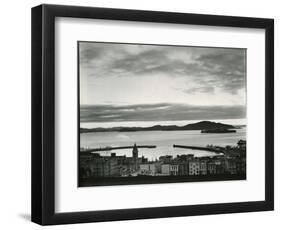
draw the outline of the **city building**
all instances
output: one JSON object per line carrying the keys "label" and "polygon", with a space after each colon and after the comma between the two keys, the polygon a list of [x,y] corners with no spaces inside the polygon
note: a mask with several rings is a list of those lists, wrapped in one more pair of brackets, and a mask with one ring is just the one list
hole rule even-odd
{"label": "city building", "polygon": [[179,168],[178,164],[171,164],[170,167],[170,175],[175,176],[179,175]]}
{"label": "city building", "polygon": [[142,163],[138,166],[140,167],[139,172],[140,175],[144,175],[155,176],[157,172],[157,167],[155,163]]}
{"label": "city building", "polygon": [[189,175],[200,175],[200,161],[197,159],[189,161]]}
{"label": "city building", "polygon": [[211,160],[207,162],[207,174],[210,175],[216,174],[216,165],[214,161]]}
{"label": "city building", "polygon": [[237,162],[236,158],[229,158],[231,157],[225,159],[225,169],[227,173],[232,174],[237,174]]}
{"label": "city building", "polygon": [[162,164],[161,169],[161,174],[164,176],[166,176],[170,175],[170,164]]}
{"label": "city building", "polygon": [[204,161],[200,161],[200,175],[207,175],[207,162],[203,160]]}
{"label": "city building", "polygon": [[178,163],[178,175],[180,176],[189,175],[189,162],[187,161],[185,161],[181,163]]}

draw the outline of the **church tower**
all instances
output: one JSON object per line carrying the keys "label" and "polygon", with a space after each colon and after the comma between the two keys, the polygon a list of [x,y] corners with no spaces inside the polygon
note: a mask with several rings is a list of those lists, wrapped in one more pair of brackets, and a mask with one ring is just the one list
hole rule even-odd
{"label": "church tower", "polygon": [[136,145],[136,143],[135,143],[132,151],[133,155],[133,158],[135,166],[135,170],[138,170],[138,149]]}

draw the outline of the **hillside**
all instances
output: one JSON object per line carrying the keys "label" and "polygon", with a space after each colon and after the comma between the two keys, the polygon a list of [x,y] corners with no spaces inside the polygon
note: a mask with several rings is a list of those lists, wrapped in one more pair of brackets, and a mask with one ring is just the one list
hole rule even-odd
{"label": "hillside", "polygon": [[90,129],[80,128],[80,133],[93,132],[111,132],[115,131],[120,132],[125,132],[146,131],[167,131],[188,130],[202,130],[223,129],[235,129],[235,127],[231,125],[220,123],[213,122],[209,121],[201,121],[199,122],[190,124],[183,126],[169,125],[165,126],[159,125],[148,127],[123,127],[103,128],[94,128]]}

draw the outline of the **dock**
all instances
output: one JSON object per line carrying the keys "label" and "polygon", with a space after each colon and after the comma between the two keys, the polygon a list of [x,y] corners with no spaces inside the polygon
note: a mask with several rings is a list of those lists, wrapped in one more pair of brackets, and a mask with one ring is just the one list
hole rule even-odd
{"label": "dock", "polygon": [[183,148],[187,149],[200,150],[213,152],[218,153],[223,153],[223,150],[219,149],[205,147],[193,146],[177,145],[173,145],[174,148]]}
{"label": "dock", "polygon": [[[130,146],[127,146],[113,147],[95,148],[91,149],[84,149],[79,151],[85,153],[90,152],[88,153],[92,152],[108,151],[122,149],[133,149],[134,147],[134,145]],[[139,149],[140,148],[156,148],[156,145],[137,145],[136,147]]]}

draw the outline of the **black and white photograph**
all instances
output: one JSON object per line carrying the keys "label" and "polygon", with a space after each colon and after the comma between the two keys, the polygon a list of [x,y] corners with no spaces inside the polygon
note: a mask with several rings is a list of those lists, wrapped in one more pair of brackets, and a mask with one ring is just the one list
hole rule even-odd
{"label": "black and white photograph", "polygon": [[[74,224],[96,222],[181,217],[188,216],[199,220],[194,226],[203,223],[202,228],[206,228],[217,214],[229,214],[228,218],[222,226],[243,227],[247,218],[254,217],[246,225],[250,227],[266,211],[274,211],[274,139],[274,29],[274,19],[265,15],[243,14],[237,17],[237,11],[219,15],[203,14],[199,11],[188,8],[177,11],[154,10],[150,7],[139,9],[123,5],[119,8],[41,4],[32,8],[31,39],[31,135],[31,190],[31,221],[41,225]],[[241,213],[241,226],[229,225],[232,213]],[[257,226],[274,222],[269,213],[270,221],[256,222]],[[174,222],[178,218],[173,218],[169,228],[179,225]],[[199,221],[205,215],[213,215],[206,221]],[[19,103],[9,104],[13,105],[18,110]],[[162,226],[167,229],[168,219]],[[13,123],[18,125],[18,120],[13,118]],[[23,186],[14,183],[20,188],[27,184],[23,181]],[[22,129],[10,129],[11,133]],[[248,212],[260,212],[247,216]],[[10,133],[14,143],[15,134]],[[158,227],[164,221],[158,220]],[[152,224],[149,220],[141,223]],[[215,218],[212,225],[218,222]]]}
{"label": "black and white photograph", "polygon": [[240,48],[206,47],[113,43],[78,41],[79,115],[78,127],[80,131],[78,159],[79,163],[79,186],[134,184],[233,180],[246,180],[246,172],[246,49]]}

